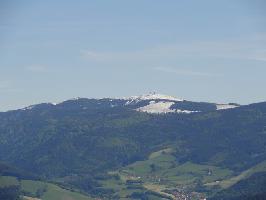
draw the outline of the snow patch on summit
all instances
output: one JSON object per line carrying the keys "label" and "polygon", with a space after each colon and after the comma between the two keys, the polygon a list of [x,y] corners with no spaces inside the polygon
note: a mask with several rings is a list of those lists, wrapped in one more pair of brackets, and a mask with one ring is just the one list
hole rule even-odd
{"label": "snow patch on summit", "polygon": [[216,110],[222,110],[235,108],[240,106],[235,105],[225,104],[224,104],[216,104]]}
{"label": "snow patch on summit", "polygon": [[173,102],[166,102],[160,101],[162,102],[157,102],[157,103],[153,101],[151,101],[150,104],[143,107],[141,107],[135,110],[137,110],[138,111],[152,113],[165,113],[174,112],[176,111],[169,108],[175,103]]}
{"label": "snow patch on summit", "polygon": [[178,109],[171,109],[171,106],[175,104],[175,102],[163,101],[156,102],[154,101],[150,101],[149,105],[144,106],[137,109],[136,110],[141,112],[154,113],[152,114],[169,113],[184,113],[188,114],[196,112],[199,112],[197,111],[182,110]]}

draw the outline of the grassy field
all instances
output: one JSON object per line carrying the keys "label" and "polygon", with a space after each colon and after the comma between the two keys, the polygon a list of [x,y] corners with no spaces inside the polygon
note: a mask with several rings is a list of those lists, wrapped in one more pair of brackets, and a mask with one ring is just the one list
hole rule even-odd
{"label": "grassy field", "polygon": [[45,189],[45,191],[41,197],[42,200],[90,200],[93,199],[86,196],[79,193],[70,191],[62,188],[56,185],[50,183],[46,183],[38,181],[24,180],[22,180],[21,183],[22,190],[24,190],[33,194],[36,194],[38,190],[42,190]]}
{"label": "grassy field", "polygon": [[183,185],[192,184],[196,179],[200,180],[204,183],[212,182],[218,180],[222,180],[231,176],[233,172],[231,170],[225,169],[219,167],[207,165],[201,165],[188,162],[179,165],[175,160],[175,157],[171,155],[171,150],[167,149],[167,151],[162,151],[156,152],[151,155],[148,160],[140,161],[128,166],[123,170],[121,171],[120,175],[125,178],[130,178],[137,177],[144,181],[153,182],[158,182],[165,183],[168,185]]}
{"label": "grassy field", "polygon": [[266,172],[266,161],[260,163],[253,167],[249,169],[244,171],[238,175],[236,176],[231,177],[227,179],[222,180],[218,182],[213,182],[207,183],[204,185],[209,186],[219,186],[223,189],[229,188],[230,187],[235,184],[241,180],[245,179],[256,173],[261,172]]}
{"label": "grassy field", "polygon": [[23,198],[26,199],[30,200],[37,199],[39,198],[32,198],[30,197],[35,197],[38,192],[40,193],[41,191],[41,195],[40,199],[45,200],[92,200],[92,198],[90,198],[77,192],[70,191],[62,188],[54,184],[42,182],[41,181],[23,180],[20,181],[16,179],[18,178],[7,176],[0,176],[0,187],[5,187],[15,185],[19,185],[21,186],[21,190],[26,192],[28,196]]}
{"label": "grassy field", "polygon": [[174,151],[173,150],[172,148],[166,148],[152,153],[150,154],[149,159],[153,159],[160,156],[164,154],[168,154]]}
{"label": "grassy field", "polygon": [[38,198],[30,197],[26,196],[23,196],[22,199],[25,200],[41,200]]}
{"label": "grassy field", "polygon": [[19,185],[19,181],[14,177],[6,176],[0,176],[0,187],[7,187],[13,185]]}
{"label": "grassy field", "polygon": [[186,190],[186,188],[192,189],[196,187],[198,183],[206,184],[218,181],[227,179],[232,177],[233,171],[219,167],[210,165],[202,165],[189,162],[178,164],[175,158],[172,154],[173,150],[170,148],[166,148],[159,151],[153,153],[149,156],[147,160],[142,161],[138,161],[130,165],[129,165],[118,171],[109,174],[117,175],[121,178],[118,180],[105,180],[101,183],[106,187],[114,189],[120,196],[120,197],[124,197],[132,192],[127,188],[125,186],[128,180],[139,181],[141,182],[138,185],[142,187],[142,191],[151,191],[155,192],[159,194],[167,195],[170,197],[174,197],[170,194],[165,193],[165,190],[174,190],[177,188],[181,188]]}

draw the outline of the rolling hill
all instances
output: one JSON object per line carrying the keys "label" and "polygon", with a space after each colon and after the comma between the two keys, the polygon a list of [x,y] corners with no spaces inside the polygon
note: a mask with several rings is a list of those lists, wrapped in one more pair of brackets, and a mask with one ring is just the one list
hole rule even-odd
{"label": "rolling hill", "polygon": [[[169,199],[182,198],[182,194],[192,199],[204,197],[213,198],[217,195],[224,195],[223,191],[227,191],[242,181],[247,180],[259,173],[263,173],[265,168],[266,154],[266,102],[242,106],[235,104],[222,104],[188,101],[164,95],[150,94],[135,97],[94,99],[79,98],[70,100],[57,104],[48,103],[31,106],[23,109],[0,113],[0,160],[33,175],[66,188],[74,188],[95,197],[111,199],[140,199],[146,198],[150,199],[163,198]],[[228,182],[232,183],[227,187],[223,186]],[[232,188],[231,197],[236,192]],[[253,190],[246,189],[251,195]],[[244,174],[248,171],[248,176]]]}

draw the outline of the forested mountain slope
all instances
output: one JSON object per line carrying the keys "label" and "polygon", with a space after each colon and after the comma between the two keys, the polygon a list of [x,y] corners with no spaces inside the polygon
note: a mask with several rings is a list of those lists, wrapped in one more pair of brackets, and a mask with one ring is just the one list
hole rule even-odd
{"label": "forested mountain slope", "polygon": [[[74,99],[56,105],[50,104],[41,104],[24,109],[0,113],[0,160],[4,161],[24,170],[38,175],[43,178],[58,181],[64,184],[72,185],[90,193],[96,187],[100,187],[99,177],[106,176],[108,172],[120,169],[138,161],[147,160],[151,153],[170,148],[171,162],[178,166],[188,162],[204,166],[214,166],[228,170],[228,176],[234,176],[266,160],[266,103],[260,103],[223,110],[209,109],[189,113],[169,112],[158,114],[152,114],[137,110],[140,104],[146,105],[147,98],[137,102],[138,106],[126,104],[129,100],[105,99]],[[195,107],[203,104],[189,103]],[[204,105],[210,106],[215,105],[206,103]]]}

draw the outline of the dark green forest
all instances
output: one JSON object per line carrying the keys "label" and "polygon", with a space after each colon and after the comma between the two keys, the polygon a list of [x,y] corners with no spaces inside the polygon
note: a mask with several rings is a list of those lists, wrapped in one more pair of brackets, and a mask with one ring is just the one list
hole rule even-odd
{"label": "dark green forest", "polygon": [[[150,114],[136,111],[129,107],[120,106],[112,107],[105,101],[80,99],[65,102],[55,106],[48,104],[40,104],[31,109],[19,110],[0,113],[0,160],[21,171],[16,174],[4,173],[23,179],[48,180],[67,188],[77,189],[89,195],[113,198],[117,198],[116,189],[103,186],[104,181],[114,181],[118,183],[122,176],[119,171],[117,179],[109,172],[130,169],[131,164],[141,161],[149,163],[149,156],[153,153],[170,147],[171,151],[161,155],[171,159],[171,166],[168,170],[179,170],[179,166],[189,163],[200,167],[205,166],[216,169],[226,170],[227,174],[217,178],[216,182],[236,176],[249,169],[256,169],[253,174],[247,176],[229,187],[215,186],[209,188],[207,180],[212,178],[193,174],[197,172],[186,173],[195,180],[185,189],[205,194],[215,199],[244,199],[241,195],[245,194],[246,199],[262,199],[266,192],[265,181],[265,173],[260,172],[254,166],[266,161],[266,103],[253,104],[232,109],[217,111],[212,109],[212,104],[201,104],[196,106],[207,106],[205,110],[199,113],[185,114],[170,113],[166,114]],[[142,199],[143,195],[149,196],[154,191],[145,188],[138,190],[131,194],[131,198]],[[155,163],[149,174],[152,176],[166,169]],[[0,190],[9,190],[17,191],[17,188],[4,188]],[[142,183],[136,183],[133,187],[142,187]],[[150,179],[146,178],[143,183],[150,183]],[[15,195],[18,192],[11,192]]]}

